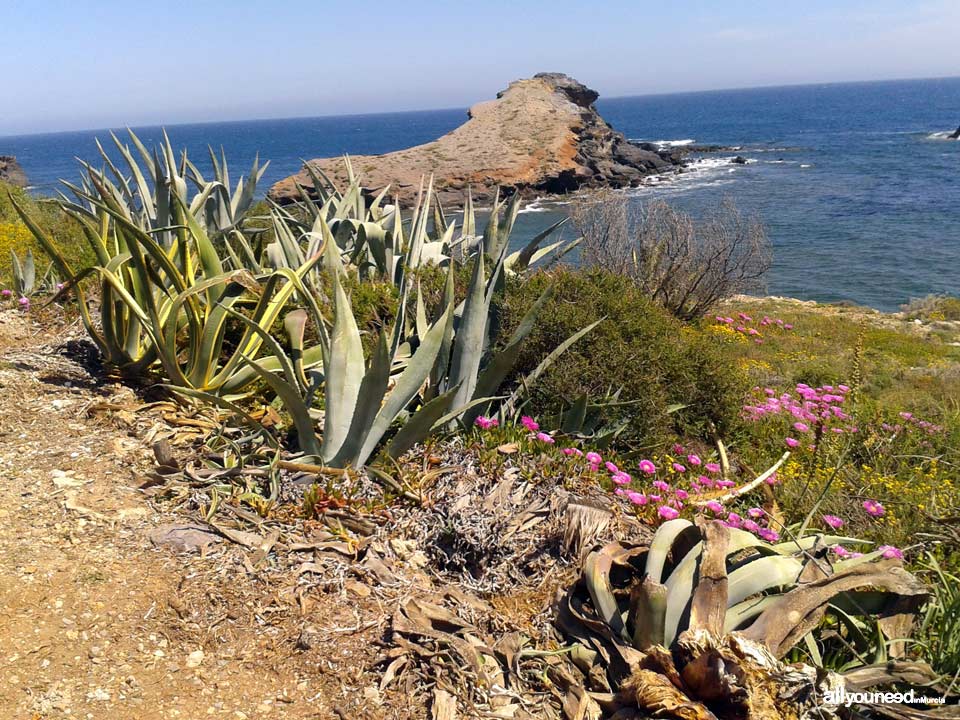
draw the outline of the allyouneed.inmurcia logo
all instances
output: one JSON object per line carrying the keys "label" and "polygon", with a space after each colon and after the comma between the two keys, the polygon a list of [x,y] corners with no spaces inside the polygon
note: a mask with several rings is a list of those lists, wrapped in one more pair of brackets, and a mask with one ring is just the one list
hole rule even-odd
{"label": "allyouneed.inmurcia logo", "polygon": [[858,704],[923,704],[928,705],[945,703],[945,697],[930,697],[918,694],[912,689],[906,692],[851,692],[844,689],[826,690],[823,695],[824,702],[831,705],[844,706],[848,707]]}

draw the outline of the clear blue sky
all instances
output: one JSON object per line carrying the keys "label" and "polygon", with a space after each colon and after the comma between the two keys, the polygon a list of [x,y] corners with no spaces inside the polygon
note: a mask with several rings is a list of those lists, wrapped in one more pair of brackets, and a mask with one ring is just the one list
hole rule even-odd
{"label": "clear blue sky", "polygon": [[563,71],[610,96],[767,85],[956,75],[960,70],[960,0],[779,0],[657,0],[532,0],[362,2],[355,0],[194,0],[0,0],[1,135],[113,126],[356,113],[466,106],[491,96],[513,79],[542,71]]}

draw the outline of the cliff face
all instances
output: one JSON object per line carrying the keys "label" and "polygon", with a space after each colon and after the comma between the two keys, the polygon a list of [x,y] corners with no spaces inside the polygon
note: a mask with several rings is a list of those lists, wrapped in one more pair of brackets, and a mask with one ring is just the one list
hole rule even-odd
{"label": "cliff face", "polygon": [[26,187],[28,183],[27,177],[15,158],[16,157],[0,155],[0,180],[21,187]]}
{"label": "cliff face", "polygon": [[[441,201],[460,203],[468,185],[476,199],[488,199],[497,186],[529,196],[569,192],[578,188],[602,186],[623,187],[637,184],[644,176],[670,169],[682,161],[678,155],[633,145],[604,121],[593,106],[598,94],[570,77],[556,73],[542,73],[528,79],[516,80],[494,100],[478,103],[470,109],[467,122],[434,142],[383,155],[351,157],[353,168],[372,193],[390,184],[390,194],[399,196],[402,205],[414,201],[422,176],[433,174]],[[281,203],[299,198],[295,183],[311,188],[309,177],[304,171],[274,184],[269,196]],[[315,159],[308,162],[339,183],[345,180],[342,158]]]}

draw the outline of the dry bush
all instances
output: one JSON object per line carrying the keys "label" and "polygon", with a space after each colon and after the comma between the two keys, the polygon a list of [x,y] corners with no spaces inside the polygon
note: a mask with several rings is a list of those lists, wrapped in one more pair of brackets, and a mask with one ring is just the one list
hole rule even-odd
{"label": "dry bush", "polygon": [[601,191],[581,198],[572,205],[572,219],[584,237],[581,258],[585,266],[596,266],[628,277],[650,297],[681,319],[690,320],[701,316],[717,302],[734,294],[761,290],[772,256],[764,226],[757,217],[743,215],[731,200],[726,199],[699,221],[659,200],[643,206],[621,193]]}

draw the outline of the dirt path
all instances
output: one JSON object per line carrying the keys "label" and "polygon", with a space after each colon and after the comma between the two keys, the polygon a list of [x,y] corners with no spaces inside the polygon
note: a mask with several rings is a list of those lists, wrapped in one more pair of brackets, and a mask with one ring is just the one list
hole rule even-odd
{"label": "dirt path", "polygon": [[[0,312],[0,718],[319,718],[410,717],[411,711],[377,710],[376,673],[371,670],[382,623],[362,621],[342,583],[324,594],[296,577],[277,581],[266,572],[237,571],[236,546],[218,545],[204,557],[153,547],[147,537],[153,527],[172,520],[151,507],[137,488],[150,464],[148,445],[123,423],[124,412],[96,412],[107,403],[116,408],[135,400],[129,389],[99,382],[59,349],[70,336],[83,337],[78,327],[47,331],[18,313]],[[297,636],[309,622],[316,641],[298,648]]]}

